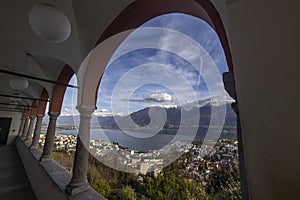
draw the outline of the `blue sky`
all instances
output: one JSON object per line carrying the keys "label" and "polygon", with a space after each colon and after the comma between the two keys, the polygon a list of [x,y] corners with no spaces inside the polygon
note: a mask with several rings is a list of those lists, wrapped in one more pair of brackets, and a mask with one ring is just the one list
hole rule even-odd
{"label": "blue sky", "polygon": [[[128,113],[132,112],[148,106],[174,106],[187,104],[195,101],[195,96],[197,100],[212,99],[216,101],[231,101],[224,89],[219,75],[228,70],[226,61],[223,50],[217,35],[213,29],[205,22],[197,18],[182,14],[169,14],[152,19],[141,26],[141,29],[145,28],[154,27],[160,28],[151,35],[147,29],[147,34],[142,34],[135,30],[121,45],[115,52],[115,59],[110,62],[106,69],[101,81],[98,93],[97,108],[96,114],[101,115],[120,114],[124,114],[124,105],[128,105]],[[191,62],[195,63],[199,62],[199,58],[207,56],[204,54],[196,54],[198,46],[190,45],[184,38],[194,41],[206,51],[216,65],[217,69],[213,71],[208,63],[199,63],[201,70],[194,66]],[[71,114],[73,109],[76,105],[72,96],[74,89],[68,88],[65,95],[62,111],[62,115],[67,114]],[[137,48],[131,52],[122,53],[122,49],[129,49],[134,46],[142,46],[148,42],[153,42],[157,48]],[[171,45],[175,52],[166,51]],[[76,81],[74,77],[70,83],[74,85]],[[113,95],[115,90],[118,91],[117,95]],[[180,32],[179,36],[173,32]],[[218,73],[218,77],[212,74]],[[191,95],[191,89],[195,92]],[[206,86],[209,81],[210,87]],[[119,81],[126,78],[126,81]]]}

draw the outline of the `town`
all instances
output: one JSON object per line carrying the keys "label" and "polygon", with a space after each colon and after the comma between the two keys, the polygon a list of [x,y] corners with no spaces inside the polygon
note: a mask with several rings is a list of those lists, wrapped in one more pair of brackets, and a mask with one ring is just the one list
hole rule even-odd
{"label": "town", "polygon": [[[93,156],[101,162],[102,162],[106,165],[119,170],[130,172],[137,174],[142,174],[156,177],[167,164],[171,164],[171,162],[176,160],[183,163],[185,167],[185,173],[188,173],[193,179],[202,181],[204,183],[209,175],[226,167],[230,164],[238,167],[238,142],[236,138],[227,138],[225,139],[219,139],[214,146],[210,145],[204,145],[199,141],[195,141],[191,143],[182,142],[178,141],[172,144],[172,148],[168,150],[164,149],[145,152],[136,151],[122,146],[115,142],[102,141],[96,140],[90,140],[90,151]],[[72,135],[56,134],[54,145],[55,150],[65,150],[70,155],[74,153],[76,148],[76,136]],[[43,146],[45,140],[45,136],[43,133],[40,138],[40,146]],[[184,156],[178,157],[178,155],[186,155]]]}

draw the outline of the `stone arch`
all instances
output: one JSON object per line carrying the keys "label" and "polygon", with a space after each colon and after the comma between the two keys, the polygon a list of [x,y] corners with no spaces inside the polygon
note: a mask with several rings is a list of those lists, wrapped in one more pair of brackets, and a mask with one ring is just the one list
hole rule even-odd
{"label": "stone arch", "polygon": [[165,14],[176,13],[181,13],[193,16],[199,18],[203,20],[207,23],[215,30],[219,37],[221,44],[222,44],[228,65],[229,70],[232,70],[233,63],[228,41],[223,23],[218,12],[214,6],[210,1],[196,0],[180,1],[182,0],[167,0],[163,1],[157,0],[150,1],[144,0],[136,1],[127,7],[108,27],[97,41],[96,45],[102,42],[108,38],[119,33],[123,32],[127,30],[134,29],[140,26],[146,22],[154,18]]}
{"label": "stone arch", "polygon": [[[192,0],[183,1],[179,0],[167,0],[163,1],[157,0],[150,1],[144,0],[139,1],[135,1],[120,13],[118,17],[112,22],[100,37],[96,43],[95,48],[87,57],[83,63],[84,69],[80,68],[78,74],[82,74],[82,77],[78,76],[78,81],[80,88],[78,95],[78,104],[81,105],[95,106],[96,104],[98,88],[106,66],[114,52],[132,31],[151,19],[165,14],[176,13],[181,13],[190,15],[202,19],[212,27],[216,32],[222,45],[226,58],[229,70],[232,71],[233,67],[232,59],[228,41],[223,23],[218,12],[214,6],[210,1]],[[94,56],[92,55],[101,55],[101,59]]]}
{"label": "stone arch", "polygon": [[35,99],[32,104],[31,113],[30,111],[30,116],[36,116],[38,108],[37,110],[37,107],[38,104]]}
{"label": "stone arch", "polygon": [[[65,92],[67,86],[61,85],[55,85],[54,89],[53,90],[53,94],[50,102],[49,111],[52,112],[56,112],[60,113],[62,106],[63,101]],[[61,83],[68,84],[73,75],[75,74],[72,68],[67,65],[65,65],[60,74],[57,80],[57,82]]]}
{"label": "stone arch", "polygon": [[30,117],[31,111],[32,110],[28,109],[24,112],[26,113],[24,114],[26,118],[29,117]]}
{"label": "stone arch", "polygon": [[47,106],[47,102],[46,99],[47,101],[49,97],[48,94],[47,90],[44,88],[41,94],[40,99],[42,100],[46,100],[44,101],[39,101],[37,110],[37,114],[43,115],[45,114],[46,106]]}

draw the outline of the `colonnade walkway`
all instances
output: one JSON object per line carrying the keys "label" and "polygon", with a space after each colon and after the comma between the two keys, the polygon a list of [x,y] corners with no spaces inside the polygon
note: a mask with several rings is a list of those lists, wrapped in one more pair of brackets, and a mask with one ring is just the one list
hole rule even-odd
{"label": "colonnade walkway", "polygon": [[25,171],[21,161],[19,155],[15,146],[8,146],[0,145],[0,199],[7,200],[37,200],[33,192],[29,182]]}

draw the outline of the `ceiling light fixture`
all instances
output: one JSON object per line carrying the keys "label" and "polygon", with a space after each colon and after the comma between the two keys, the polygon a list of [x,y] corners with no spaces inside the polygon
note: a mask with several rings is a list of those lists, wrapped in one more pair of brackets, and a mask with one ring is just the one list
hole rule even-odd
{"label": "ceiling light fixture", "polygon": [[34,32],[41,38],[46,41],[54,43],[60,43],[66,40],[70,36],[71,32],[71,25],[69,20],[65,13],[58,9],[55,5],[56,1],[55,1],[54,5],[46,4],[39,4],[35,6],[30,10],[28,18],[29,20],[30,25]]}
{"label": "ceiling light fixture", "polygon": [[[13,89],[18,91],[22,91],[29,87],[29,81],[22,77],[14,77],[9,80],[9,86]],[[31,54],[26,54],[26,57],[24,63],[24,67],[26,67],[27,61],[30,55]]]}
{"label": "ceiling light fixture", "polygon": [[27,80],[23,78],[15,77],[17,78],[13,78],[9,80],[9,84],[11,88],[18,91],[22,91],[26,89],[27,87],[28,89],[29,84],[28,80]]}

